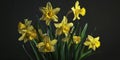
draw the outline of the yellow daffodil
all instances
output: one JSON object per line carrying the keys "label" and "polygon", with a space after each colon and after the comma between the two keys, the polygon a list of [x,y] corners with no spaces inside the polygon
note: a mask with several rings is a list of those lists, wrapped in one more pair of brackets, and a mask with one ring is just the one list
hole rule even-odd
{"label": "yellow daffodil", "polygon": [[55,8],[54,10],[50,2],[49,1],[46,5],[46,7],[44,7],[40,8],[40,10],[43,14],[41,18],[39,19],[47,22],[46,23],[48,26],[53,19],[54,22],[58,22],[58,17],[56,15],[60,10],[60,8]]}
{"label": "yellow daffodil", "polygon": [[44,41],[39,43],[38,42],[37,47],[40,52],[54,52],[55,50],[54,46],[57,42],[57,40],[56,39],[52,40],[51,41],[49,36],[45,36],[43,40]]}
{"label": "yellow daffodil", "polygon": [[56,30],[56,35],[61,35],[63,33],[67,36],[71,27],[73,26],[73,23],[68,23],[68,21],[66,17],[64,15],[62,22],[60,23],[56,23],[54,24],[57,29]]}
{"label": "yellow daffodil", "polygon": [[89,50],[91,48],[95,51],[97,47],[98,49],[100,46],[100,44],[99,37],[97,37],[95,38],[90,35],[88,35],[87,39],[84,44],[85,46],[89,46]]}
{"label": "yellow daffodil", "polygon": [[74,14],[74,16],[73,20],[77,20],[76,19],[80,20],[79,14],[83,16],[85,15],[86,11],[86,9],[84,8],[80,8],[79,1],[76,1],[75,5],[76,6],[71,8]]}
{"label": "yellow daffodil", "polygon": [[80,42],[81,38],[80,36],[73,36],[73,41],[76,45],[77,44]]}
{"label": "yellow daffodil", "polygon": [[24,43],[28,41],[28,40],[32,40],[36,38],[37,36],[36,31],[32,25],[31,24],[32,21],[28,21],[28,19],[25,19],[25,24],[24,24],[21,22],[19,22],[18,27],[18,32],[23,35],[17,40],[21,41],[24,40]]}

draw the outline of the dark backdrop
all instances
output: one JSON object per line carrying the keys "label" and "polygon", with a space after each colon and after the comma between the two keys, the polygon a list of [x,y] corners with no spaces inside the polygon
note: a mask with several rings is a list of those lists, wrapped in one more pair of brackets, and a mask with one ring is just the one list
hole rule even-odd
{"label": "dark backdrop", "polygon": [[[75,0],[12,0],[6,1],[4,0],[2,3],[1,13],[2,15],[0,21],[1,26],[0,31],[1,29],[0,38],[0,60],[29,60],[22,48],[21,45],[22,44],[18,42],[18,39],[19,35],[17,29],[17,25],[19,21],[23,21],[23,19],[28,18],[33,20],[33,22],[37,22],[34,20],[38,19],[36,18],[36,14],[39,16],[41,16],[38,8],[46,5],[47,1],[50,1],[54,7],[58,6],[61,7],[61,11],[58,15],[60,16],[60,19],[62,19],[62,16],[66,14],[66,13],[74,4]],[[97,30],[96,33],[98,35],[100,35],[101,47],[95,52],[97,53],[87,58],[86,60],[119,60],[120,54],[120,37],[119,33],[120,29],[119,18],[120,5],[119,0],[80,0],[81,6],[84,6],[87,10],[87,15],[86,13],[85,17],[81,17],[81,21],[83,24],[87,22],[88,22],[89,25],[88,32],[89,33],[94,30],[95,26]]]}

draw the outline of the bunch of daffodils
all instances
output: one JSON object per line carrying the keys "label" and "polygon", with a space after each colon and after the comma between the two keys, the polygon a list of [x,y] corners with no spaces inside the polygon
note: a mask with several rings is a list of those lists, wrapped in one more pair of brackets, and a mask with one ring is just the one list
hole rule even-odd
{"label": "bunch of daffodils", "polygon": [[[51,2],[47,2],[46,6],[44,7],[39,8],[42,14],[42,15],[39,20],[46,22],[43,24],[47,26],[43,28],[42,27],[44,26],[38,23],[37,25],[36,23],[37,27],[35,27],[31,24],[32,22],[32,20],[25,19],[24,22],[25,23],[19,22],[18,25],[18,31],[21,35],[18,40],[24,42],[22,46],[28,56],[31,60],[82,60],[87,57],[95,51],[97,50],[95,49],[100,47],[100,40],[99,42],[100,37],[99,36],[95,37],[89,34],[88,36],[86,33],[88,25],[87,22],[83,27],[82,29],[80,25],[79,26],[81,16],[85,16],[86,12],[86,10],[85,8],[80,6],[79,1],[76,1],[75,4],[75,6],[71,7],[70,12],[69,10],[65,17],[64,15],[63,18],[60,23],[59,21],[58,23],[59,17],[57,15],[61,9],[59,7],[55,8],[53,8]],[[28,49],[25,48],[27,47],[26,43],[29,43],[34,53],[34,55],[29,54]],[[68,20],[68,18],[69,14],[73,14],[75,16],[70,20]],[[53,22],[53,23],[50,22],[54,21]]]}

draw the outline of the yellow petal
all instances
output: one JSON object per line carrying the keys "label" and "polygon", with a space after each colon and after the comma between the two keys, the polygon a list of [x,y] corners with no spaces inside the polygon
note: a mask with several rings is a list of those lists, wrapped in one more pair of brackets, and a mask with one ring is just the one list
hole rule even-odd
{"label": "yellow petal", "polygon": [[52,10],[52,6],[50,2],[47,2],[46,8],[49,10]]}
{"label": "yellow petal", "polygon": [[95,45],[97,48],[100,47],[100,42],[99,41],[95,41]]}
{"label": "yellow petal", "polygon": [[98,41],[100,37],[96,37],[96,38],[93,39]]}
{"label": "yellow petal", "polygon": [[79,1],[76,1],[75,6],[75,8],[80,8],[79,3]]}
{"label": "yellow petal", "polygon": [[90,35],[88,35],[88,40],[93,41],[94,38]]}
{"label": "yellow petal", "polygon": [[58,18],[55,14],[54,16],[51,17],[53,18],[51,18],[54,22],[58,22]]}
{"label": "yellow petal", "polygon": [[31,25],[32,21],[30,19],[28,22],[28,19],[25,19],[25,25],[27,26]]}
{"label": "yellow petal", "polygon": [[55,50],[54,46],[51,46],[51,48],[50,52],[54,52]]}
{"label": "yellow petal", "polygon": [[46,9],[47,8],[43,7],[38,9],[44,14],[46,14]]}
{"label": "yellow petal", "polygon": [[41,42],[37,44],[36,47],[39,48],[40,48],[45,45],[44,42]]}
{"label": "yellow petal", "polygon": [[85,7],[84,9],[83,7],[80,11],[80,13],[83,17],[85,15],[86,11]]}
{"label": "yellow petal", "polygon": [[68,23],[68,27],[72,27],[73,25],[73,23]]}
{"label": "yellow petal", "polygon": [[55,39],[51,41],[51,45],[53,45],[54,46],[57,42],[57,40]]}
{"label": "yellow petal", "polygon": [[23,33],[25,34],[21,34],[23,35],[18,39],[19,41],[24,40],[24,39],[26,35],[26,33]]}
{"label": "yellow petal", "polygon": [[92,48],[95,52],[96,48],[94,45]]}
{"label": "yellow petal", "polygon": [[80,36],[73,36],[73,40],[77,45],[80,41]]}
{"label": "yellow petal", "polygon": [[56,28],[59,28],[63,25],[60,23],[54,23],[54,24]]}
{"label": "yellow petal", "polygon": [[73,6],[71,9],[73,12],[74,14],[75,12],[75,8]]}
{"label": "yellow petal", "polygon": [[62,34],[62,30],[63,29],[59,28],[57,29],[56,30],[56,35],[61,35]]}
{"label": "yellow petal", "polygon": [[68,21],[66,17],[67,16],[63,16],[63,19],[61,23],[64,24],[66,24]]}
{"label": "yellow petal", "polygon": [[89,47],[88,49],[93,48],[92,44],[90,42]]}
{"label": "yellow petal", "polygon": [[49,43],[50,41],[50,37],[48,36],[44,36],[43,41],[44,39],[44,43]]}
{"label": "yellow petal", "polygon": [[18,25],[18,29],[22,29],[26,28],[26,25],[21,22],[19,22]]}
{"label": "yellow petal", "polygon": [[54,10],[53,8],[53,13],[56,14],[60,11],[60,8],[55,8]]}
{"label": "yellow petal", "polygon": [[46,20],[46,24],[49,25],[50,25],[51,20]]}
{"label": "yellow petal", "polygon": [[85,46],[89,46],[90,44],[90,42],[89,41],[85,41],[84,44]]}

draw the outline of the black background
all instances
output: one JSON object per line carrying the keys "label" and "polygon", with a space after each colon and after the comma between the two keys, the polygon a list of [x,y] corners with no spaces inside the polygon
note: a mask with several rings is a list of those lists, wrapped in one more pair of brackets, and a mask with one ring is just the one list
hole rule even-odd
{"label": "black background", "polygon": [[[73,6],[76,0],[13,0],[5,1],[5,0],[2,2],[1,15],[0,24],[1,26],[0,31],[1,29],[0,38],[0,60],[29,60],[22,48],[20,42],[19,44],[18,39],[19,35],[17,29],[17,25],[19,21],[23,21],[23,19],[28,18],[33,20],[33,22],[37,22],[34,20],[38,19],[36,17],[36,14],[40,16],[42,16],[41,15],[38,8],[42,6],[45,6],[48,1],[49,1],[52,3],[53,7],[57,7],[57,6],[61,8],[59,15],[61,21],[63,14],[64,16],[69,9]],[[86,60],[119,60],[120,54],[120,37],[119,31],[120,31],[119,27],[120,25],[119,20],[120,12],[120,4],[119,0],[80,0],[80,4],[82,8],[83,5],[87,10],[87,15],[86,13],[85,17],[81,17],[81,21],[83,24],[87,22],[89,24],[88,33],[89,33],[94,30],[95,26],[97,30],[96,33],[98,35],[100,35],[101,47],[95,52],[97,53],[87,58]]]}

